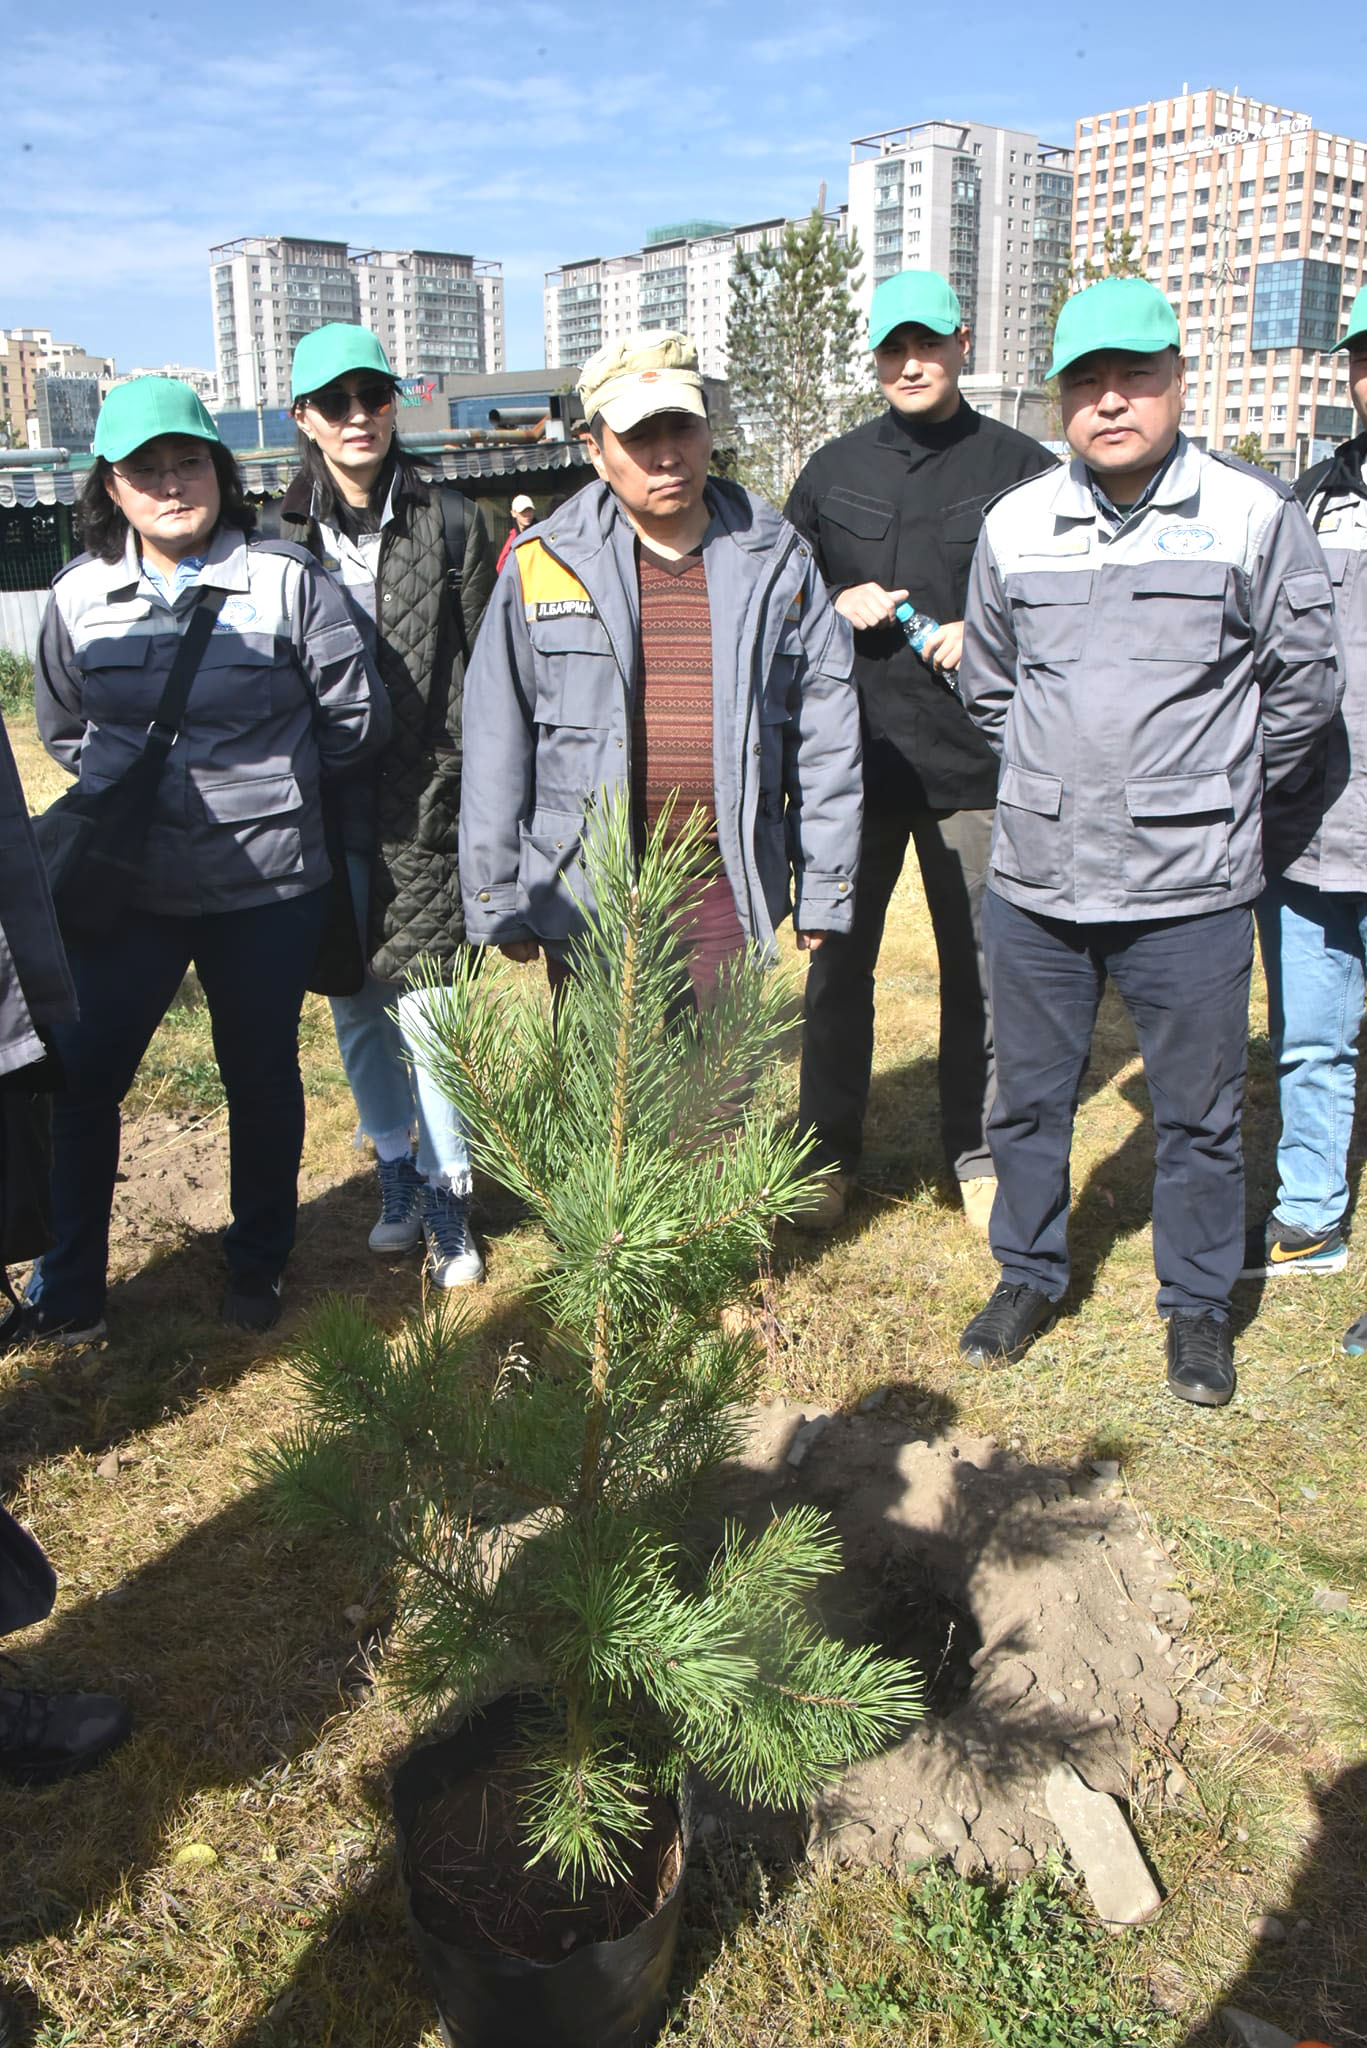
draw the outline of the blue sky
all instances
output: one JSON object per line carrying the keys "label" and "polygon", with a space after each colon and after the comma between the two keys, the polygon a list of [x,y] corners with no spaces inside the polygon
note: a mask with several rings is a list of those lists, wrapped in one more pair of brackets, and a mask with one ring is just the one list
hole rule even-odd
{"label": "blue sky", "polygon": [[540,364],[542,273],[556,262],[638,246],[652,225],[695,216],[742,220],[807,211],[825,179],[831,204],[843,199],[850,138],[939,114],[997,122],[1067,142],[1078,113],[1215,83],[1310,112],[1320,125],[1357,136],[1367,131],[1367,22],[1345,10],[1317,8],[1304,38],[1284,0],[1095,9],[1091,1],[1014,8],[993,0],[884,7],[750,0],[692,0],[675,10],[614,0],[391,1],[382,11],[236,0],[230,9],[171,6],[128,12],[67,0],[59,7],[7,11],[0,237],[0,325],[43,325],[121,363],[211,362],[207,249],[243,232],[310,233],[372,245],[450,248],[502,259],[507,280],[510,367]]}

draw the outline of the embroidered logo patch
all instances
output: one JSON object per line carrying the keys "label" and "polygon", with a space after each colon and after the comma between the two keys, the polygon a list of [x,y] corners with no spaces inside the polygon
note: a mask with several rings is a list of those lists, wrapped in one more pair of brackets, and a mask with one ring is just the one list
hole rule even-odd
{"label": "embroidered logo patch", "polygon": [[1157,537],[1157,546],[1166,553],[1177,556],[1188,557],[1209,551],[1216,543],[1216,534],[1210,529],[1201,525],[1175,524],[1163,530]]}
{"label": "embroidered logo patch", "polygon": [[214,628],[215,632],[239,630],[255,622],[258,617],[257,607],[246,597],[229,595],[224,601]]}

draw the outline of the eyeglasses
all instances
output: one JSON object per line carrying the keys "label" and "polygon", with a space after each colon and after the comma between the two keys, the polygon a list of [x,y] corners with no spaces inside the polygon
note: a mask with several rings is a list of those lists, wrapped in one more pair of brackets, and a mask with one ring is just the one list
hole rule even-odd
{"label": "eyeglasses", "polygon": [[302,403],[319,412],[330,424],[340,424],[351,416],[358,405],[370,416],[379,416],[393,407],[395,394],[392,386],[377,381],[358,387],[353,393],[335,385],[307,395]]}
{"label": "eyeglasses", "polygon": [[170,475],[183,484],[190,484],[203,478],[213,465],[210,454],[197,452],[185,455],[172,462],[127,462],[121,467],[115,467],[114,472],[123,481],[142,493],[149,493],[158,488],[166,476]]}

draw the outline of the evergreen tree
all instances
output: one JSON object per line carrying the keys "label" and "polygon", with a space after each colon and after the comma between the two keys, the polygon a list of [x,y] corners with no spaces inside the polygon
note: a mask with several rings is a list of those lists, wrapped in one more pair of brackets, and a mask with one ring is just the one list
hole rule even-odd
{"label": "evergreen tree", "polygon": [[786,226],[781,241],[736,255],[728,330],[729,375],[733,408],[744,437],[740,453],[741,480],[781,507],[807,458],[826,442],[878,408],[881,401],[871,374],[860,366],[861,324],[853,296],[860,283],[858,238],[840,242],[818,208],[802,224]]}
{"label": "evergreen tree", "polygon": [[739,1796],[793,1804],[896,1735],[918,1711],[917,1681],[910,1666],[829,1640],[805,1613],[810,1587],[838,1566],[838,1542],[822,1516],[806,1507],[775,1515],[757,1536],[729,1526],[710,1559],[692,1555],[682,1533],[700,1483],[738,1448],[736,1405],[754,1392],[756,1340],[720,1328],[720,1309],[752,1269],[773,1223],[814,1197],[801,1146],[753,1087],[785,1027],[790,999],[780,979],[742,962],[709,1010],[694,1013],[681,941],[683,905],[715,867],[695,817],[670,842],[666,817],[636,862],[627,805],[612,801],[591,818],[585,861],[595,909],[554,1018],[528,975],[468,957],[449,986],[429,985],[424,1061],[465,1115],[482,1168],[527,1203],[550,1247],[536,1286],[550,1331],[534,1370],[509,1365],[486,1392],[469,1368],[475,1331],[443,1295],[393,1339],[356,1302],[333,1301],[318,1310],[295,1361],[311,1413],[263,1462],[282,1514],[297,1521],[342,1522],[397,1574],[400,1626],[390,1668],[403,1698],[428,1710],[476,1704],[518,1684],[535,1688],[546,1706],[525,1750],[524,1831],[529,1858],[548,1854],[574,1887],[622,1868],[623,1846],[642,1837],[646,1793],[695,1763]]}

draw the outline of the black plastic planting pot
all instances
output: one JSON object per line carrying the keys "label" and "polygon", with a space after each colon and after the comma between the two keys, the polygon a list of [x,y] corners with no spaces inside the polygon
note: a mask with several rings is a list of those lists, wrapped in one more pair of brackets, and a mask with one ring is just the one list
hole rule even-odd
{"label": "black plastic planting pot", "polygon": [[551,1965],[488,1950],[459,1948],[424,1924],[410,1869],[410,1850],[424,1809],[461,1781],[490,1767],[514,1740],[523,1700],[507,1695],[473,1717],[452,1736],[419,1749],[398,1769],[391,1791],[401,1867],[418,1953],[437,2002],[441,2031],[448,2048],[647,2048],[663,2025],[682,1902],[683,1864],[674,1886],[655,1913],[619,1939],[585,1944]]}

